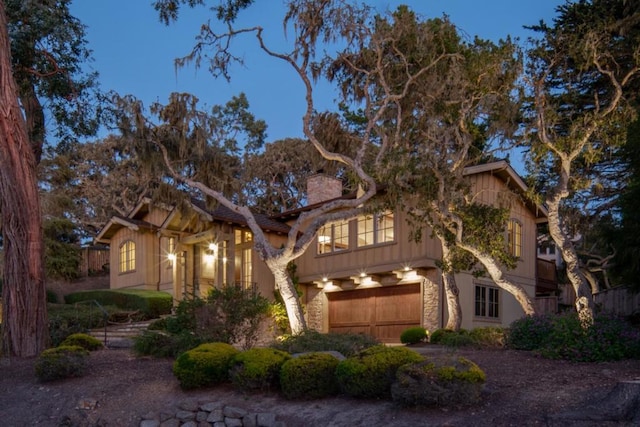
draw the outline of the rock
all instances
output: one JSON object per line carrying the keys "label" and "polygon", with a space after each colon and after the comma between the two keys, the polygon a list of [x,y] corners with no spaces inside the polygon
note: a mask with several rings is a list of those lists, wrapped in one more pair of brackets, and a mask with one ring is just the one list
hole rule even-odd
{"label": "rock", "polygon": [[257,427],[257,414],[253,413],[249,413],[242,418],[243,427]]}
{"label": "rock", "polygon": [[242,419],[238,418],[233,418],[225,417],[225,419],[224,423],[226,427],[243,427],[243,424]]}
{"label": "rock", "polygon": [[257,416],[257,426],[262,427],[272,427],[275,425],[276,421],[276,417],[274,413],[258,413]]}
{"label": "rock", "polygon": [[172,418],[165,421],[161,422],[160,427],[180,427],[180,421],[175,418]]}
{"label": "rock", "polygon": [[199,409],[203,411],[209,412],[213,412],[214,410],[221,409],[221,405],[219,403],[215,402],[207,402],[209,403],[202,404]]}
{"label": "rock", "polygon": [[211,423],[222,422],[224,421],[224,417],[222,409],[217,409],[210,412],[206,420],[207,421]]}
{"label": "rock", "polygon": [[142,420],[140,424],[140,427],[160,427],[160,423],[158,420],[148,419],[144,419],[146,420]]}
{"label": "rock", "polygon": [[224,407],[223,412],[224,416],[230,418],[241,418],[245,416],[248,412],[247,410],[240,408],[231,406],[228,406]]}
{"label": "rock", "polygon": [[183,422],[190,421],[195,419],[196,415],[194,412],[183,410],[176,412],[176,418],[181,421]]}
{"label": "rock", "polygon": [[85,410],[94,410],[97,405],[97,399],[91,398],[84,398],[79,401],[77,407],[76,405],[76,409]]}
{"label": "rock", "polygon": [[180,403],[179,408],[180,409],[185,411],[189,411],[196,412],[199,408],[199,406],[197,402],[193,401],[184,401]]}
{"label": "rock", "polygon": [[194,421],[189,421],[185,423],[180,427],[198,427],[198,423],[197,423]]}

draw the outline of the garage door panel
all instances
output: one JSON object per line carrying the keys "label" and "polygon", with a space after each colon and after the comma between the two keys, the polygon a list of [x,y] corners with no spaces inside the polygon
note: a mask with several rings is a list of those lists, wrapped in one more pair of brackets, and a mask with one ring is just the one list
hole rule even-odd
{"label": "garage door panel", "polygon": [[398,286],[339,292],[327,294],[329,301],[329,327],[331,332],[341,332],[364,333],[372,335],[382,342],[399,342],[400,334],[407,328],[413,326],[419,326],[421,322],[421,311],[420,284]]}

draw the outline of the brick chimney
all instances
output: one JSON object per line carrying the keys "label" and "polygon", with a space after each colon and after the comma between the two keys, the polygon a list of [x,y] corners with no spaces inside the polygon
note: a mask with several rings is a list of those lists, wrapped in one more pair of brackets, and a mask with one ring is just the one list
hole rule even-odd
{"label": "brick chimney", "polygon": [[342,184],[341,180],[335,178],[322,173],[318,173],[307,178],[307,204],[310,205],[336,198],[342,196]]}

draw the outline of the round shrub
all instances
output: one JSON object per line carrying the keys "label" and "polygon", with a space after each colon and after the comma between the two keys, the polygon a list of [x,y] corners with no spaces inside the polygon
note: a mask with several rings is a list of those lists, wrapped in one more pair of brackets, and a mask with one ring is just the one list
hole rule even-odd
{"label": "round shrub", "polygon": [[38,379],[43,382],[72,377],[78,377],[83,375],[86,369],[87,364],[86,360],[89,352],[80,346],[59,346],[59,347],[48,349],[42,352],[38,357],[35,363],[35,372]]}
{"label": "round shrub", "polygon": [[419,407],[438,406],[447,406],[476,403],[480,398],[483,385],[486,379],[484,372],[474,363],[462,357],[448,356],[405,365],[398,369],[395,381],[391,387],[391,393],[393,401],[403,406],[415,406]]}
{"label": "round shrub", "polygon": [[416,352],[404,347],[386,347],[381,345],[369,348],[354,356],[341,361],[336,368],[336,377],[342,391],[347,394],[354,397],[388,397],[390,393],[390,387],[394,380],[397,369],[404,364],[422,361],[423,357]]}
{"label": "round shrub", "polygon": [[281,368],[280,375],[280,383],[282,391],[285,397],[291,399],[309,399],[320,398],[337,394],[339,390],[339,388],[335,375],[335,370],[339,362],[337,358],[330,354],[326,353],[307,353],[293,358],[284,363]]}
{"label": "round shrub", "polygon": [[287,335],[281,340],[270,345],[273,348],[293,354],[296,353],[326,351],[336,351],[347,357],[355,355],[364,349],[380,344],[373,336],[360,333],[322,333],[312,330],[307,330],[297,335]]}
{"label": "round shrub", "polygon": [[507,347],[519,350],[533,350],[541,348],[549,337],[553,329],[553,323],[550,316],[542,315],[528,315],[514,321],[509,327],[507,335]]}
{"label": "round shrub", "polygon": [[427,330],[422,327],[412,327],[405,330],[401,333],[400,339],[401,343],[408,344],[415,344],[426,341],[428,336]]}
{"label": "round shrub", "polygon": [[102,342],[96,338],[90,335],[83,333],[76,333],[68,336],[61,344],[63,346],[79,346],[89,351],[93,351],[98,350],[104,347]]}
{"label": "round shrub", "polygon": [[239,352],[232,346],[225,343],[206,343],[183,353],[177,358],[173,365],[173,373],[178,379],[182,388],[187,389],[202,387],[220,383],[228,380],[228,371],[233,357]]}
{"label": "round shrub", "polygon": [[229,372],[230,378],[234,386],[238,389],[247,391],[277,389],[280,387],[279,379],[281,366],[291,358],[290,354],[271,348],[255,348],[238,353],[234,358]]}
{"label": "round shrub", "polygon": [[469,335],[473,341],[474,344],[480,347],[501,348],[505,346],[505,330],[500,327],[479,327],[470,331]]}
{"label": "round shrub", "polygon": [[442,344],[442,342],[446,337],[457,333],[456,331],[448,329],[438,329],[432,333],[430,337],[430,342],[434,344]]}

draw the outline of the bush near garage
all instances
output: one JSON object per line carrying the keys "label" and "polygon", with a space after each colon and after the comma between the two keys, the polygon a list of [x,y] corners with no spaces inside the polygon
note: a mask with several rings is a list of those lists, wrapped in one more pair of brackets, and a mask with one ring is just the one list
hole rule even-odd
{"label": "bush near garage", "polygon": [[335,370],[339,362],[336,357],[328,353],[315,352],[300,355],[285,362],[282,366],[280,372],[280,383],[282,392],[285,397],[289,399],[310,399],[321,398],[334,395],[339,392],[339,386],[335,374]]}
{"label": "bush near garage", "polygon": [[412,327],[404,330],[401,334],[400,338],[400,342],[404,344],[417,344],[421,342],[426,342],[428,338],[428,333],[426,329],[422,327]]}
{"label": "bush near garage", "polygon": [[399,367],[405,364],[424,360],[423,356],[414,351],[404,347],[387,347],[380,345],[365,350],[355,356],[350,357],[340,362],[336,369],[336,376],[342,392],[352,397],[373,398],[385,398],[390,397],[391,385],[395,379],[396,372]]}
{"label": "bush near garage", "polygon": [[365,334],[347,333],[322,333],[312,330],[307,330],[297,335],[290,335],[282,337],[280,341],[272,343],[270,347],[293,354],[297,353],[327,351],[336,351],[347,357],[356,355],[361,351],[380,344],[374,337]]}

